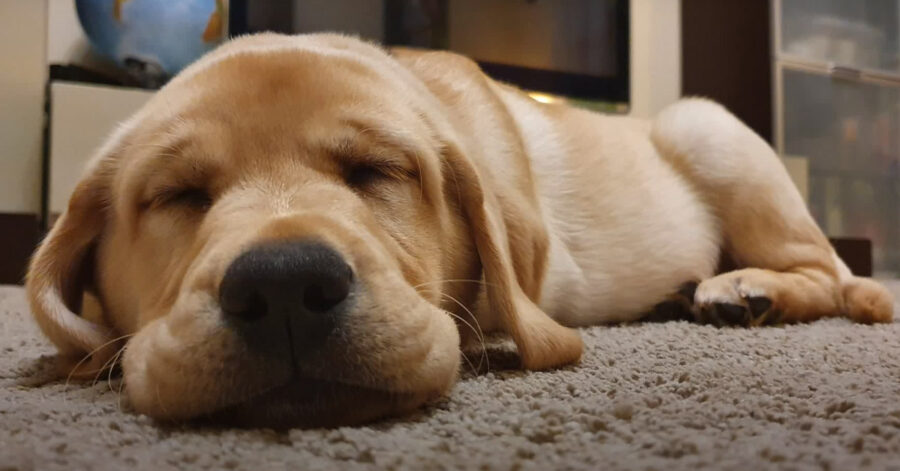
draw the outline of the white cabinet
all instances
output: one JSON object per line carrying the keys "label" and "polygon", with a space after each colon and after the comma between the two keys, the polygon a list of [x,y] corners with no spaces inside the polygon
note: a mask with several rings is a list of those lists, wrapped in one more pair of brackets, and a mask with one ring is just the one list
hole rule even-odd
{"label": "white cabinet", "polygon": [[808,202],[813,215],[828,235],[834,237],[865,237],[873,242],[875,276],[900,276],[900,57],[898,53],[900,22],[900,0],[773,0],[776,144],[782,155],[799,156],[808,159]]}
{"label": "white cabinet", "polygon": [[52,219],[66,208],[69,197],[82,175],[85,165],[116,126],[140,108],[154,92],[145,90],[80,83],[55,81],[51,83],[50,141],[48,168],[48,212]]}

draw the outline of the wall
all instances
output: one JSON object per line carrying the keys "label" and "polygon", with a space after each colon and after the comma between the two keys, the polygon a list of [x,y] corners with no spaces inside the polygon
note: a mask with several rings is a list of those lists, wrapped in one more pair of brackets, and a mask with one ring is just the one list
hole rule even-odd
{"label": "wall", "polygon": [[2,0],[0,4],[0,104],[0,198],[0,213],[26,213],[37,214],[40,209],[40,198],[44,87],[46,79],[45,50],[46,24],[46,5],[44,1],[28,0]]}
{"label": "wall", "polygon": [[113,62],[100,56],[91,50],[89,43],[82,29],[78,19],[74,0],[46,0],[47,8],[46,63],[51,64],[57,64],[64,65],[77,64],[111,77],[120,77],[123,73]]}
{"label": "wall", "polygon": [[54,64],[66,64],[74,62],[81,62],[89,55],[89,46],[78,21],[74,1],[66,0],[48,0],[47,13],[48,32],[47,37],[47,62]]}
{"label": "wall", "polygon": [[663,108],[677,100],[681,95],[681,0],[631,0],[631,116],[651,118]]}

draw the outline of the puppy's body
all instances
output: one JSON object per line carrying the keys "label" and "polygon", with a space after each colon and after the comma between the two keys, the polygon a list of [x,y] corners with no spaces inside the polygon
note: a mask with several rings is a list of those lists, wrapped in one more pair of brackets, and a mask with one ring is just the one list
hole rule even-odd
{"label": "puppy's body", "polygon": [[[472,61],[447,53],[398,52],[399,60],[422,79],[456,117],[457,126],[484,152],[471,151],[494,189],[508,201],[530,202],[528,210],[538,213],[548,238],[546,267],[539,296],[541,309],[559,321],[571,327],[638,319],[685,284],[709,280],[698,287],[696,314],[713,323],[744,324],[803,321],[843,313],[866,323],[890,318],[890,295],[878,285],[853,277],[820,232],[779,160],[768,145],[719,105],[700,99],[684,100],[668,108],[652,121],[601,115],[570,107],[537,103],[516,89],[485,79]],[[722,255],[748,268],[713,278]],[[520,207],[506,203],[507,219],[520,218]],[[847,304],[843,298],[854,293],[865,302]],[[530,183],[525,187],[509,187],[509,181]],[[478,312],[491,311],[483,303]],[[859,297],[858,291],[877,294]]]}
{"label": "puppy's body", "polygon": [[[27,284],[36,319],[77,375],[92,376],[122,357],[127,392],[136,410],[166,420],[216,414],[255,424],[314,425],[351,423],[405,411],[448,391],[459,373],[461,336],[479,337],[483,330],[503,330],[515,341],[524,369],[545,369],[578,361],[583,349],[577,332],[567,327],[637,319],[688,282],[700,282],[691,308],[700,321],[745,325],[804,321],[842,313],[862,322],[891,320],[891,296],[875,282],[853,277],[831,249],[771,148],[721,107],[705,100],[689,100],[673,105],[652,122],[600,115],[563,106],[538,104],[516,89],[491,81],[472,61],[450,53],[383,49],[338,35],[281,36],[261,35],[234,40],[186,69],[108,140],[72,197],[70,205],[34,257]],[[92,320],[78,315],[84,290],[96,292],[104,313]],[[736,261],[741,269],[717,275],[715,271],[721,252]]]}
{"label": "puppy's body", "polygon": [[520,130],[534,177],[542,214],[550,239],[547,271],[542,290],[541,307],[566,325],[582,326],[608,322],[635,320],[687,282],[705,279],[713,275],[719,255],[721,238],[714,217],[687,180],[662,157],[650,141],[651,123],[630,118],[606,116],[566,107],[543,105],[527,98],[517,91],[501,89],[503,100]]}

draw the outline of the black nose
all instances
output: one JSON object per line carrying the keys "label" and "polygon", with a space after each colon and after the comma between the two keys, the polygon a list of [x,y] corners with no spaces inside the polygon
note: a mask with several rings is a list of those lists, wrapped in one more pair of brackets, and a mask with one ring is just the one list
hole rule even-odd
{"label": "black nose", "polygon": [[244,330],[258,332],[274,342],[285,331],[297,343],[299,336],[308,341],[326,336],[335,326],[341,311],[340,306],[347,298],[352,286],[353,276],[352,269],[336,251],[321,243],[308,241],[285,241],[257,245],[238,256],[227,269],[219,289],[220,305],[227,318]]}

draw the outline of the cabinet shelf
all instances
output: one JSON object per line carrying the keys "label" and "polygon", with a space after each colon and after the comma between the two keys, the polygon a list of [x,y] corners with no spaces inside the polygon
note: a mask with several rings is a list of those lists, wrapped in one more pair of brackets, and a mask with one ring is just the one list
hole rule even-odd
{"label": "cabinet shelf", "polygon": [[863,237],[872,241],[875,274],[900,277],[900,135],[896,132],[900,127],[900,0],[773,0],[772,21],[774,40],[773,74],[776,148],[783,155],[802,156],[808,160],[808,204],[813,215],[828,236]]}
{"label": "cabinet shelf", "polygon": [[900,73],[867,69],[861,69],[830,62],[810,59],[783,53],[779,53],[776,62],[776,67],[828,76],[837,79],[853,82],[875,84],[889,86],[900,87]]}

